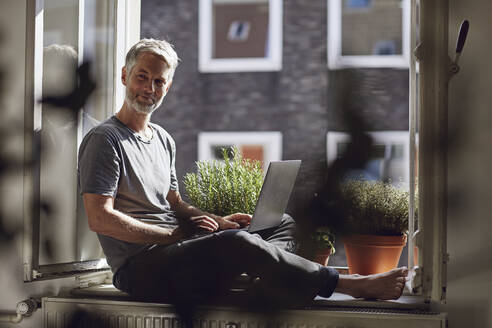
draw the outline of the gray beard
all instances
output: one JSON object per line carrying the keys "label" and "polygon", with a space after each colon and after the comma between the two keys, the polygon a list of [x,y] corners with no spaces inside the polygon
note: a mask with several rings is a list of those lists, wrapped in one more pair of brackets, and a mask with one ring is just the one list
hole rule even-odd
{"label": "gray beard", "polygon": [[135,96],[132,100],[128,91],[127,89],[125,96],[125,100],[129,106],[137,111],[137,112],[145,114],[150,114],[158,108],[162,102],[163,99],[156,103],[151,105],[145,105],[138,102]]}

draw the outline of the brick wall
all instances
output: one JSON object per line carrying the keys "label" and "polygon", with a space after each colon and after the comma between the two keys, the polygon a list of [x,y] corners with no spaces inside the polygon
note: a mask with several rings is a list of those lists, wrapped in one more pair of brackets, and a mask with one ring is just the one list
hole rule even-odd
{"label": "brick wall", "polygon": [[173,43],[181,59],[172,87],[160,109],[153,115],[152,120],[167,129],[177,142],[177,171],[180,178],[187,172],[194,171],[197,158],[197,136],[200,131],[281,131],[283,135],[283,159],[302,159],[303,163],[298,181],[288,209],[299,220],[304,219],[300,209],[308,202],[321,181],[321,177],[326,167],[326,134],[328,130],[344,130],[337,113],[348,107],[361,112],[371,130],[403,130],[408,128],[408,70],[386,69],[355,69],[335,71],[328,71],[326,57],[327,2],[323,0],[284,0],[283,35],[283,66],[280,72],[203,74],[198,72],[198,2],[194,0],[142,0],[141,37],[164,38]]}

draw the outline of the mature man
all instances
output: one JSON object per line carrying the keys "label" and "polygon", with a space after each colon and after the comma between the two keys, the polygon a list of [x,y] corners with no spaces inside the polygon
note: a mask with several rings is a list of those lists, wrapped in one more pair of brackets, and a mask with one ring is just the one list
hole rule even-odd
{"label": "mature man", "polygon": [[[170,43],[146,38],[133,46],[127,54],[125,66],[122,70],[122,82],[126,87],[125,101],[120,111],[87,134],[80,147],[79,162],[79,183],[91,229],[96,232],[114,274],[114,286],[136,297],[153,301],[186,302],[200,302],[224,293],[236,277],[245,272],[256,279],[244,294],[259,301],[284,305],[305,304],[317,295],[329,297],[335,289],[353,296],[395,300],[401,295],[408,270],[404,268],[373,276],[339,275],[336,270],[311,262],[290,252],[293,221],[286,215],[278,228],[256,235],[237,229],[249,224],[251,216],[239,213],[222,217],[200,211],[183,201],[179,194],[175,166],[175,143],[169,134],[159,126],[150,122],[151,113],[158,108],[169,89],[178,63],[178,58]],[[193,231],[209,232],[199,237],[190,237]]]}

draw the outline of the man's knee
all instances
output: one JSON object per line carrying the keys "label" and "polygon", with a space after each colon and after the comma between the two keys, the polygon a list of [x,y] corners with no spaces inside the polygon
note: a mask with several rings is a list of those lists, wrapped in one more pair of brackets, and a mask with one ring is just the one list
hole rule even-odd
{"label": "man's knee", "polygon": [[232,230],[225,230],[219,233],[218,235],[225,241],[235,243],[248,243],[254,238],[258,238],[254,235],[244,230],[234,230],[230,229]]}
{"label": "man's knee", "polygon": [[296,224],[294,220],[290,215],[286,214],[284,214],[281,222],[277,229],[277,231],[288,231],[289,234],[293,236],[296,232]]}
{"label": "man's knee", "polygon": [[221,247],[222,248],[233,250],[243,250],[248,249],[252,246],[257,245],[260,240],[262,240],[260,236],[255,234],[252,234],[246,231],[240,230],[227,230],[217,233],[217,240]]}
{"label": "man's knee", "polygon": [[295,226],[295,222],[294,220],[289,214],[285,213],[284,212],[282,219],[282,225],[289,225]]}

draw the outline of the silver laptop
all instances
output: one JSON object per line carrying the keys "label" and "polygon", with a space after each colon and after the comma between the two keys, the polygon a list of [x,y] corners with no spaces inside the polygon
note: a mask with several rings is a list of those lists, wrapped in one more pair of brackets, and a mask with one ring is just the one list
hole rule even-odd
{"label": "silver laptop", "polygon": [[245,229],[249,232],[254,232],[278,226],[280,224],[296,180],[301,163],[301,160],[288,160],[286,161],[278,161],[270,162],[261,190],[250,225]]}

